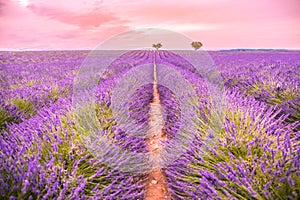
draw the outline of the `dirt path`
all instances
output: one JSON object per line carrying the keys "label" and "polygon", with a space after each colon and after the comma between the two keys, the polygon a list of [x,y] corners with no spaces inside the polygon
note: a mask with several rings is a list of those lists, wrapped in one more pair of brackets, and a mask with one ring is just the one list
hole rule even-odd
{"label": "dirt path", "polygon": [[169,194],[165,176],[160,166],[160,154],[165,142],[167,139],[166,135],[162,132],[163,126],[163,119],[162,110],[160,102],[159,95],[157,88],[157,75],[155,59],[154,60],[154,70],[153,93],[153,97],[154,95],[153,101],[150,105],[150,114],[149,127],[150,125],[149,134],[150,136],[147,141],[147,145],[149,149],[152,154],[151,159],[153,162],[153,170],[148,174],[149,178],[147,185],[146,200],[167,200],[171,199]]}

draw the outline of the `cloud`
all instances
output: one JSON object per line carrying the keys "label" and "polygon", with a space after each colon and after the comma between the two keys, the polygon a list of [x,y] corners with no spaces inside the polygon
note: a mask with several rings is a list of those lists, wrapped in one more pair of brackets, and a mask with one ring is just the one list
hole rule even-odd
{"label": "cloud", "polygon": [[66,9],[54,7],[39,6],[34,4],[30,4],[27,8],[39,16],[43,16],[49,19],[56,20],[65,23],[77,26],[83,28],[98,27],[104,24],[120,21],[120,19],[116,17],[113,13],[105,11],[101,8],[97,7],[95,8],[91,11],[83,13],[73,12],[69,11]]}
{"label": "cloud", "polygon": [[10,2],[10,0],[0,0],[0,17],[4,15],[6,10],[7,4],[11,3]]}
{"label": "cloud", "polygon": [[0,14],[1,16],[4,10],[4,7],[5,5],[3,1],[0,1]]}

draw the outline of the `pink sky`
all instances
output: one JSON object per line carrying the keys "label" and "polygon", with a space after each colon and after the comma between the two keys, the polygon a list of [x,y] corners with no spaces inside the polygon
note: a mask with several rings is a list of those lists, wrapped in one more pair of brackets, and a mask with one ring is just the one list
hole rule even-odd
{"label": "pink sky", "polygon": [[161,28],[178,32],[203,43],[205,49],[252,48],[283,48],[300,49],[300,0],[183,0],[160,0],[156,1],[152,0],[37,0],[0,0],[0,49],[74,49],[93,49],[106,40],[119,33],[141,28]]}

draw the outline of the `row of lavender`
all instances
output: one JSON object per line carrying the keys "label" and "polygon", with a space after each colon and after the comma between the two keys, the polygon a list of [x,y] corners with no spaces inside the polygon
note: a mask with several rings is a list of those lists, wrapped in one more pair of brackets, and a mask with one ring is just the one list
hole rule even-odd
{"label": "row of lavender", "polygon": [[225,80],[225,85],[229,88],[237,89],[238,90],[245,94],[253,96],[256,100],[264,102],[269,105],[278,105],[282,110],[281,114],[285,114],[289,115],[287,121],[289,122],[300,121],[300,70],[299,51],[255,51],[253,52],[215,52],[211,54],[214,61],[218,66]]}
{"label": "row of lavender", "polygon": [[[70,92],[72,88],[72,79],[76,74],[80,63],[86,52],[74,53],[77,59],[67,62],[64,54],[54,55],[52,61],[44,54],[27,56],[32,60],[25,64],[17,58],[22,54],[14,56],[3,54],[3,68],[1,74],[3,78],[1,84],[1,91],[3,98],[1,114],[2,125],[1,142],[2,169],[1,174],[1,189],[3,197],[22,198],[45,198],[53,197],[62,199],[67,198],[79,198],[94,197],[100,199],[131,199],[142,198],[146,179],[145,175],[135,175],[116,171],[95,160],[89,152],[82,146],[74,125],[71,107]],[[174,199],[217,198],[244,198],[248,199],[277,198],[297,198],[299,194],[299,140],[297,136],[297,124],[293,123],[287,124],[288,113],[282,114],[279,107],[271,107],[250,95],[241,94],[238,87],[233,89],[228,86],[227,93],[228,102],[226,113],[226,120],[222,136],[217,141],[212,148],[202,153],[203,142],[208,136],[205,123],[199,126],[199,131],[187,154],[165,169],[168,179],[168,183]],[[115,75],[99,84],[97,109],[100,122],[107,134],[111,134],[118,145],[131,151],[142,152],[147,151],[144,141],[138,138],[127,136],[125,132],[117,128],[111,113],[109,88],[113,87],[116,80],[130,69],[139,65],[153,62],[153,51],[136,51],[128,54],[111,65],[109,72]],[[196,76],[190,66],[177,56],[169,52],[161,51],[156,57],[158,63],[169,65],[178,71],[195,86],[202,107],[209,109],[207,97],[208,93],[202,78]],[[175,135],[179,125],[180,112],[176,98],[166,87],[159,86],[162,105],[166,108],[165,119],[165,131],[170,139]],[[132,117],[137,119],[137,123],[147,123],[148,117],[149,103],[152,99],[152,88],[151,83],[136,91],[131,100]],[[223,76],[227,79],[234,73],[226,74],[225,68],[221,66]],[[228,63],[230,56],[222,61]],[[48,69],[47,76],[42,74]],[[206,112],[199,117],[205,118]],[[223,64],[217,58],[217,64]],[[214,56],[222,58],[222,54]],[[59,63],[63,58],[65,63]],[[61,70],[56,74],[55,69]],[[57,83],[61,85],[53,88]],[[12,58],[16,60],[7,61]]]}
{"label": "row of lavender", "polygon": [[40,109],[46,105],[49,105],[56,101],[61,97],[66,97],[71,94],[74,75],[78,72],[79,67],[88,52],[81,51],[73,52],[68,52],[1,52],[0,57],[1,70],[0,77],[0,111],[1,115],[0,124],[0,129],[5,128],[5,122],[20,122],[30,118],[31,116],[36,114]]}
{"label": "row of lavender", "polygon": [[[84,199],[88,198],[103,199],[134,199],[143,198],[146,179],[144,174],[137,175],[118,171],[106,165],[95,158],[82,143],[75,126],[71,98],[73,81],[87,52],[46,52],[40,53],[30,52],[13,54],[6,52],[1,55],[1,81],[1,96],[3,100],[1,104],[1,133],[0,142],[1,146],[0,197],[10,199]],[[99,104],[96,108],[99,115],[99,120],[105,131],[112,131],[120,146],[127,148],[136,142],[135,138],[126,138],[121,130],[116,130],[108,116],[110,112],[105,108],[108,104]],[[135,52],[122,64],[131,63],[132,59],[136,65],[142,62],[145,57],[143,53]],[[106,119],[103,123],[102,119]]]}
{"label": "row of lavender", "polygon": [[[226,92],[226,107],[224,127],[221,134],[212,133],[208,128],[207,122],[201,120],[199,131],[191,145],[188,152],[166,169],[169,187],[174,199],[298,199],[300,195],[300,161],[299,102],[300,95],[299,86],[299,52],[283,52],[263,56],[269,63],[249,65],[249,62],[257,62],[261,59],[260,54],[234,53],[213,53],[214,58],[225,80]],[[264,88],[270,88],[271,83],[278,86],[268,90],[268,98],[258,93],[249,93],[249,87],[255,87],[264,92]],[[178,68],[178,70],[188,72],[187,79],[193,83],[199,91],[204,91],[199,96],[208,94],[196,84],[200,80],[191,79],[193,70],[183,70]],[[168,52],[161,52],[160,56],[162,59],[167,56],[175,63],[185,63],[176,56],[172,55]],[[237,57],[247,59],[247,67],[243,67]],[[205,141],[210,141],[213,135],[218,135],[209,146]],[[235,88],[230,84],[234,76],[235,82]],[[272,63],[277,54],[276,65]],[[294,109],[285,108],[288,104]],[[262,71],[269,72],[265,76]],[[182,68],[189,69],[190,65]],[[289,83],[282,82],[286,79]],[[262,85],[257,87],[253,84]],[[278,92],[273,95],[273,91]],[[201,104],[205,106],[210,104]]]}

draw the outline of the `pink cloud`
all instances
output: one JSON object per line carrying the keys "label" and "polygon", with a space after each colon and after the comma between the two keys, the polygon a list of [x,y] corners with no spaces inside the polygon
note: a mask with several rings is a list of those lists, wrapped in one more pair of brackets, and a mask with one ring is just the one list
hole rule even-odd
{"label": "pink cloud", "polygon": [[2,15],[4,11],[5,3],[4,1],[0,1],[0,15]]}
{"label": "pink cloud", "polygon": [[97,27],[102,26],[100,25],[110,22],[117,21],[119,20],[113,13],[109,12],[105,12],[104,9],[99,8],[95,8],[91,11],[84,13],[72,12],[65,9],[58,8],[52,7],[38,6],[34,4],[32,4],[28,6],[29,9],[39,16],[44,16],[50,19],[57,20],[65,23],[74,25],[85,28],[92,27]]}

